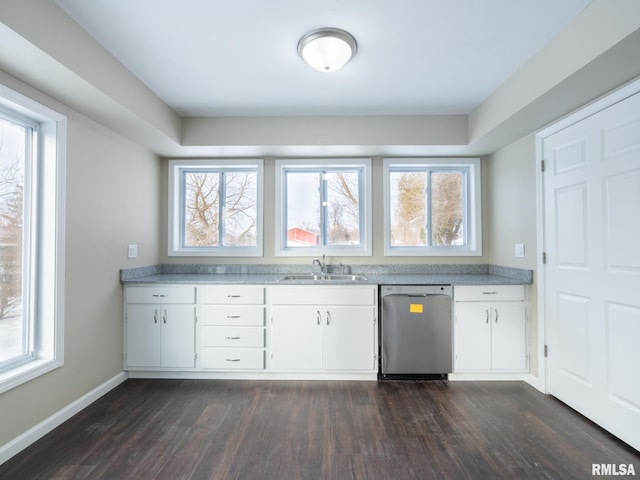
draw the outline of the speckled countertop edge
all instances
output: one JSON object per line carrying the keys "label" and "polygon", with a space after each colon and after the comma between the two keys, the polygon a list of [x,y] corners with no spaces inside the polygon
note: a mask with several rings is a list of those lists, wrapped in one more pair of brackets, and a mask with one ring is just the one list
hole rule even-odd
{"label": "speckled countertop edge", "polygon": [[[300,284],[325,285],[337,284],[342,285],[389,285],[435,285],[532,284],[533,272],[528,270],[482,264],[474,265],[447,264],[435,265],[355,265],[349,266],[349,273],[356,273],[365,275],[367,279],[355,281],[339,280],[293,280],[281,281],[282,277],[289,274],[309,274],[312,270],[309,265],[202,264],[170,264],[120,270],[120,281],[124,284],[251,284],[286,285]],[[340,273],[339,267],[331,265],[331,273]]]}

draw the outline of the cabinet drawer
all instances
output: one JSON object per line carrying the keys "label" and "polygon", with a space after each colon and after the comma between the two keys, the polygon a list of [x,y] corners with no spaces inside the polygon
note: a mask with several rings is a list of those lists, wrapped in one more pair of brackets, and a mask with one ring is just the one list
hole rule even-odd
{"label": "cabinet drawer", "polygon": [[173,303],[195,303],[195,287],[163,286],[128,286],[126,289],[126,303],[160,303],[164,304]]}
{"label": "cabinet drawer", "polygon": [[264,326],[265,322],[265,307],[261,306],[235,306],[213,305],[201,305],[199,321],[204,325],[216,325],[259,326]]}
{"label": "cabinet drawer", "polygon": [[240,327],[218,326],[202,326],[200,333],[201,337],[200,342],[203,347],[265,347],[265,332],[264,328],[256,327]]}
{"label": "cabinet drawer", "polygon": [[215,369],[249,369],[253,370],[265,368],[265,355],[263,349],[203,348],[201,351],[200,368]]}
{"label": "cabinet drawer", "polygon": [[477,285],[475,286],[458,286],[454,287],[454,299],[456,302],[463,301],[520,301],[524,300],[524,285]]}
{"label": "cabinet drawer", "polygon": [[273,304],[292,305],[375,305],[376,299],[376,291],[377,287],[371,286],[303,286],[299,286],[275,287],[271,289],[271,299]]}
{"label": "cabinet drawer", "polygon": [[265,287],[256,285],[220,285],[218,286],[209,286],[199,287],[198,292],[201,303],[210,304],[264,304],[265,294],[264,295]]}

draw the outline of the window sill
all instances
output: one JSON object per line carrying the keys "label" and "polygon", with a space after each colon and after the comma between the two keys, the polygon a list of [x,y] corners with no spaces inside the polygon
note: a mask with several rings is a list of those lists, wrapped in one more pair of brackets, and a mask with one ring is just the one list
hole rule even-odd
{"label": "window sill", "polygon": [[7,371],[0,373],[0,394],[34,379],[62,366],[63,362],[53,359],[48,358],[46,359],[36,359]]}

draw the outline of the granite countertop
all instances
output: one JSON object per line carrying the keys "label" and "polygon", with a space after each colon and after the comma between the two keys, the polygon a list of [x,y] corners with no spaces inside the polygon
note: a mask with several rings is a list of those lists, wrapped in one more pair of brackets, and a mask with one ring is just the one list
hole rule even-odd
{"label": "granite countertop", "polygon": [[[124,284],[254,284],[277,285],[406,285],[505,285],[532,284],[533,271],[489,265],[358,265],[350,266],[349,274],[361,274],[366,276],[366,280],[313,280],[309,279],[281,280],[284,276],[292,274],[311,274],[312,268],[308,265],[198,265],[172,264],[124,270],[120,271],[120,281]],[[332,273],[339,273],[339,270],[332,269]]]}

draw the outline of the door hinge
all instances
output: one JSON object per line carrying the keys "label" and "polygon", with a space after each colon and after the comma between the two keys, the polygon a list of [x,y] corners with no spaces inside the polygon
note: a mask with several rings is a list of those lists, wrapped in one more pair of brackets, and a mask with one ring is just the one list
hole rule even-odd
{"label": "door hinge", "polygon": [[546,264],[547,262],[547,254],[546,252],[542,252],[542,264]]}
{"label": "door hinge", "polygon": [[545,159],[541,160],[541,172],[544,172],[545,170],[545,160],[543,160]]}
{"label": "door hinge", "polygon": [[544,345],[544,357],[548,357],[548,346],[546,345]]}

